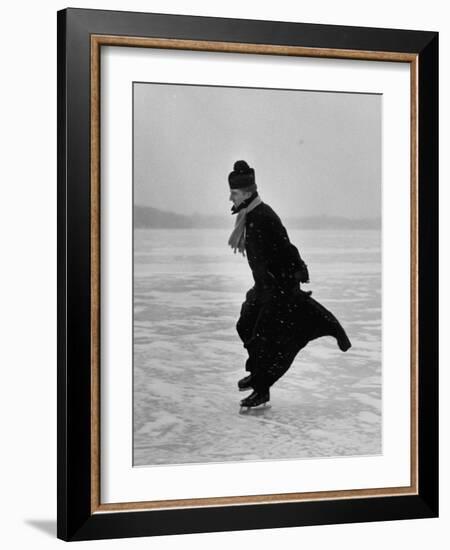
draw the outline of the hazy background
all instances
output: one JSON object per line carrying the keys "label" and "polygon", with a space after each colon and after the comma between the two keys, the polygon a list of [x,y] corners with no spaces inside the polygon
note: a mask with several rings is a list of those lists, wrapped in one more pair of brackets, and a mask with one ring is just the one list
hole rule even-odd
{"label": "hazy background", "polygon": [[134,203],[187,215],[195,213],[228,216],[229,210],[227,177],[237,159],[245,159],[255,170],[258,187],[263,200],[271,204],[281,217],[340,216],[351,218],[375,218],[380,216],[381,188],[381,96],[372,94],[339,93],[140,83],[134,83]]}

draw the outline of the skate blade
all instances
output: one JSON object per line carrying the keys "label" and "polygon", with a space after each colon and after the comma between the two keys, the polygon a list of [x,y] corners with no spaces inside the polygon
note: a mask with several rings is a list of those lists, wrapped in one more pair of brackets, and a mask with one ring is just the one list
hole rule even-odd
{"label": "skate blade", "polygon": [[257,417],[260,416],[264,416],[269,413],[271,409],[271,405],[267,404],[265,406],[261,405],[260,405],[256,407],[249,407],[241,406],[239,410],[239,415],[246,416],[253,416]]}
{"label": "skate blade", "polygon": [[253,410],[261,410],[270,408],[271,406],[269,402],[267,402],[254,406],[248,406],[244,404],[241,404],[239,408],[244,409],[248,411]]}
{"label": "skate blade", "polygon": [[239,388],[238,386],[238,390],[241,392],[254,390],[253,389],[252,387],[243,388]]}

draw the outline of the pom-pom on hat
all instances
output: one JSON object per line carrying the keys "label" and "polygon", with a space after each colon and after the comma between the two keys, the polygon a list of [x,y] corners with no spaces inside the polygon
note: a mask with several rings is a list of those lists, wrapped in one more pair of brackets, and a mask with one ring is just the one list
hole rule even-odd
{"label": "pom-pom on hat", "polygon": [[253,168],[249,167],[246,161],[240,160],[234,163],[234,170],[229,174],[228,178],[229,184],[231,189],[238,189],[247,187],[251,185],[255,184],[255,173]]}

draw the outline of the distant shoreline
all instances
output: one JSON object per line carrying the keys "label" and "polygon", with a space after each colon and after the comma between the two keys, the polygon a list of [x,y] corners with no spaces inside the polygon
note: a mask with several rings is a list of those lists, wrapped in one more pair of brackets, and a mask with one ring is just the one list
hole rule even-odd
{"label": "distant shoreline", "polygon": [[[134,206],[134,212],[133,220],[135,229],[229,229],[233,227],[235,217],[230,216],[184,215],[145,206]],[[369,218],[353,219],[336,216],[312,216],[310,217],[296,218],[288,217],[283,220],[284,225],[289,229],[323,229],[335,230],[339,229],[356,230],[381,230],[381,218]]]}
{"label": "distant shoreline", "polygon": [[[289,224],[284,224],[288,231],[295,231],[299,230],[310,231],[381,231],[381,227],[297,227],[289,226]],[[151,230],[165,230],[176,231],[197,230],[201,229],[210,230],[221,230],[225,231],[227,230],[231,231],[234,226],[230,225],[226,227],[160,227],[138,226],[134,226],[134,230],[140,230],[144,231]]]}

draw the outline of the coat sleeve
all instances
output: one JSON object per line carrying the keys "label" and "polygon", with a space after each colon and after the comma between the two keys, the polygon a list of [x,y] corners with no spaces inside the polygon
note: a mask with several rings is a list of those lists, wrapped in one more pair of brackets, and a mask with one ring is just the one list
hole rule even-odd
{"label": "coat sleeve", "polygon": [[268,265],[276,261],[279,257],[279,255],[283,253],[290,244],[287,232],[277,215],[269,218],[264,219],[262,229],[263,238],[261,244],[262,245],[261,250],[262,255],[265,259],[267,264]]}
{"label": "coat sleeve", "polygon": [[256,260],[254,267],[255,274],[259,281],[269,282],[274,276],[270,269],[289,244],[289,239],[286,231],[279,218],[276,215],[268,217],[262,217],[255,222],[255,226],[253,243],[253,250]]}
{"label": "coat sleeve", "polygon": [[271,216],[262,218],[259,222],[256,229],[255,249],[258,260],[255,269],[255,274],[258,280],[267,283],[275,281],[279,284],[283,284],[290,285],[296,282],[309,282],[309,276],[306,264],[302,259],[297,248],[290,241],[287,232],[278,216],[275,214]]}

